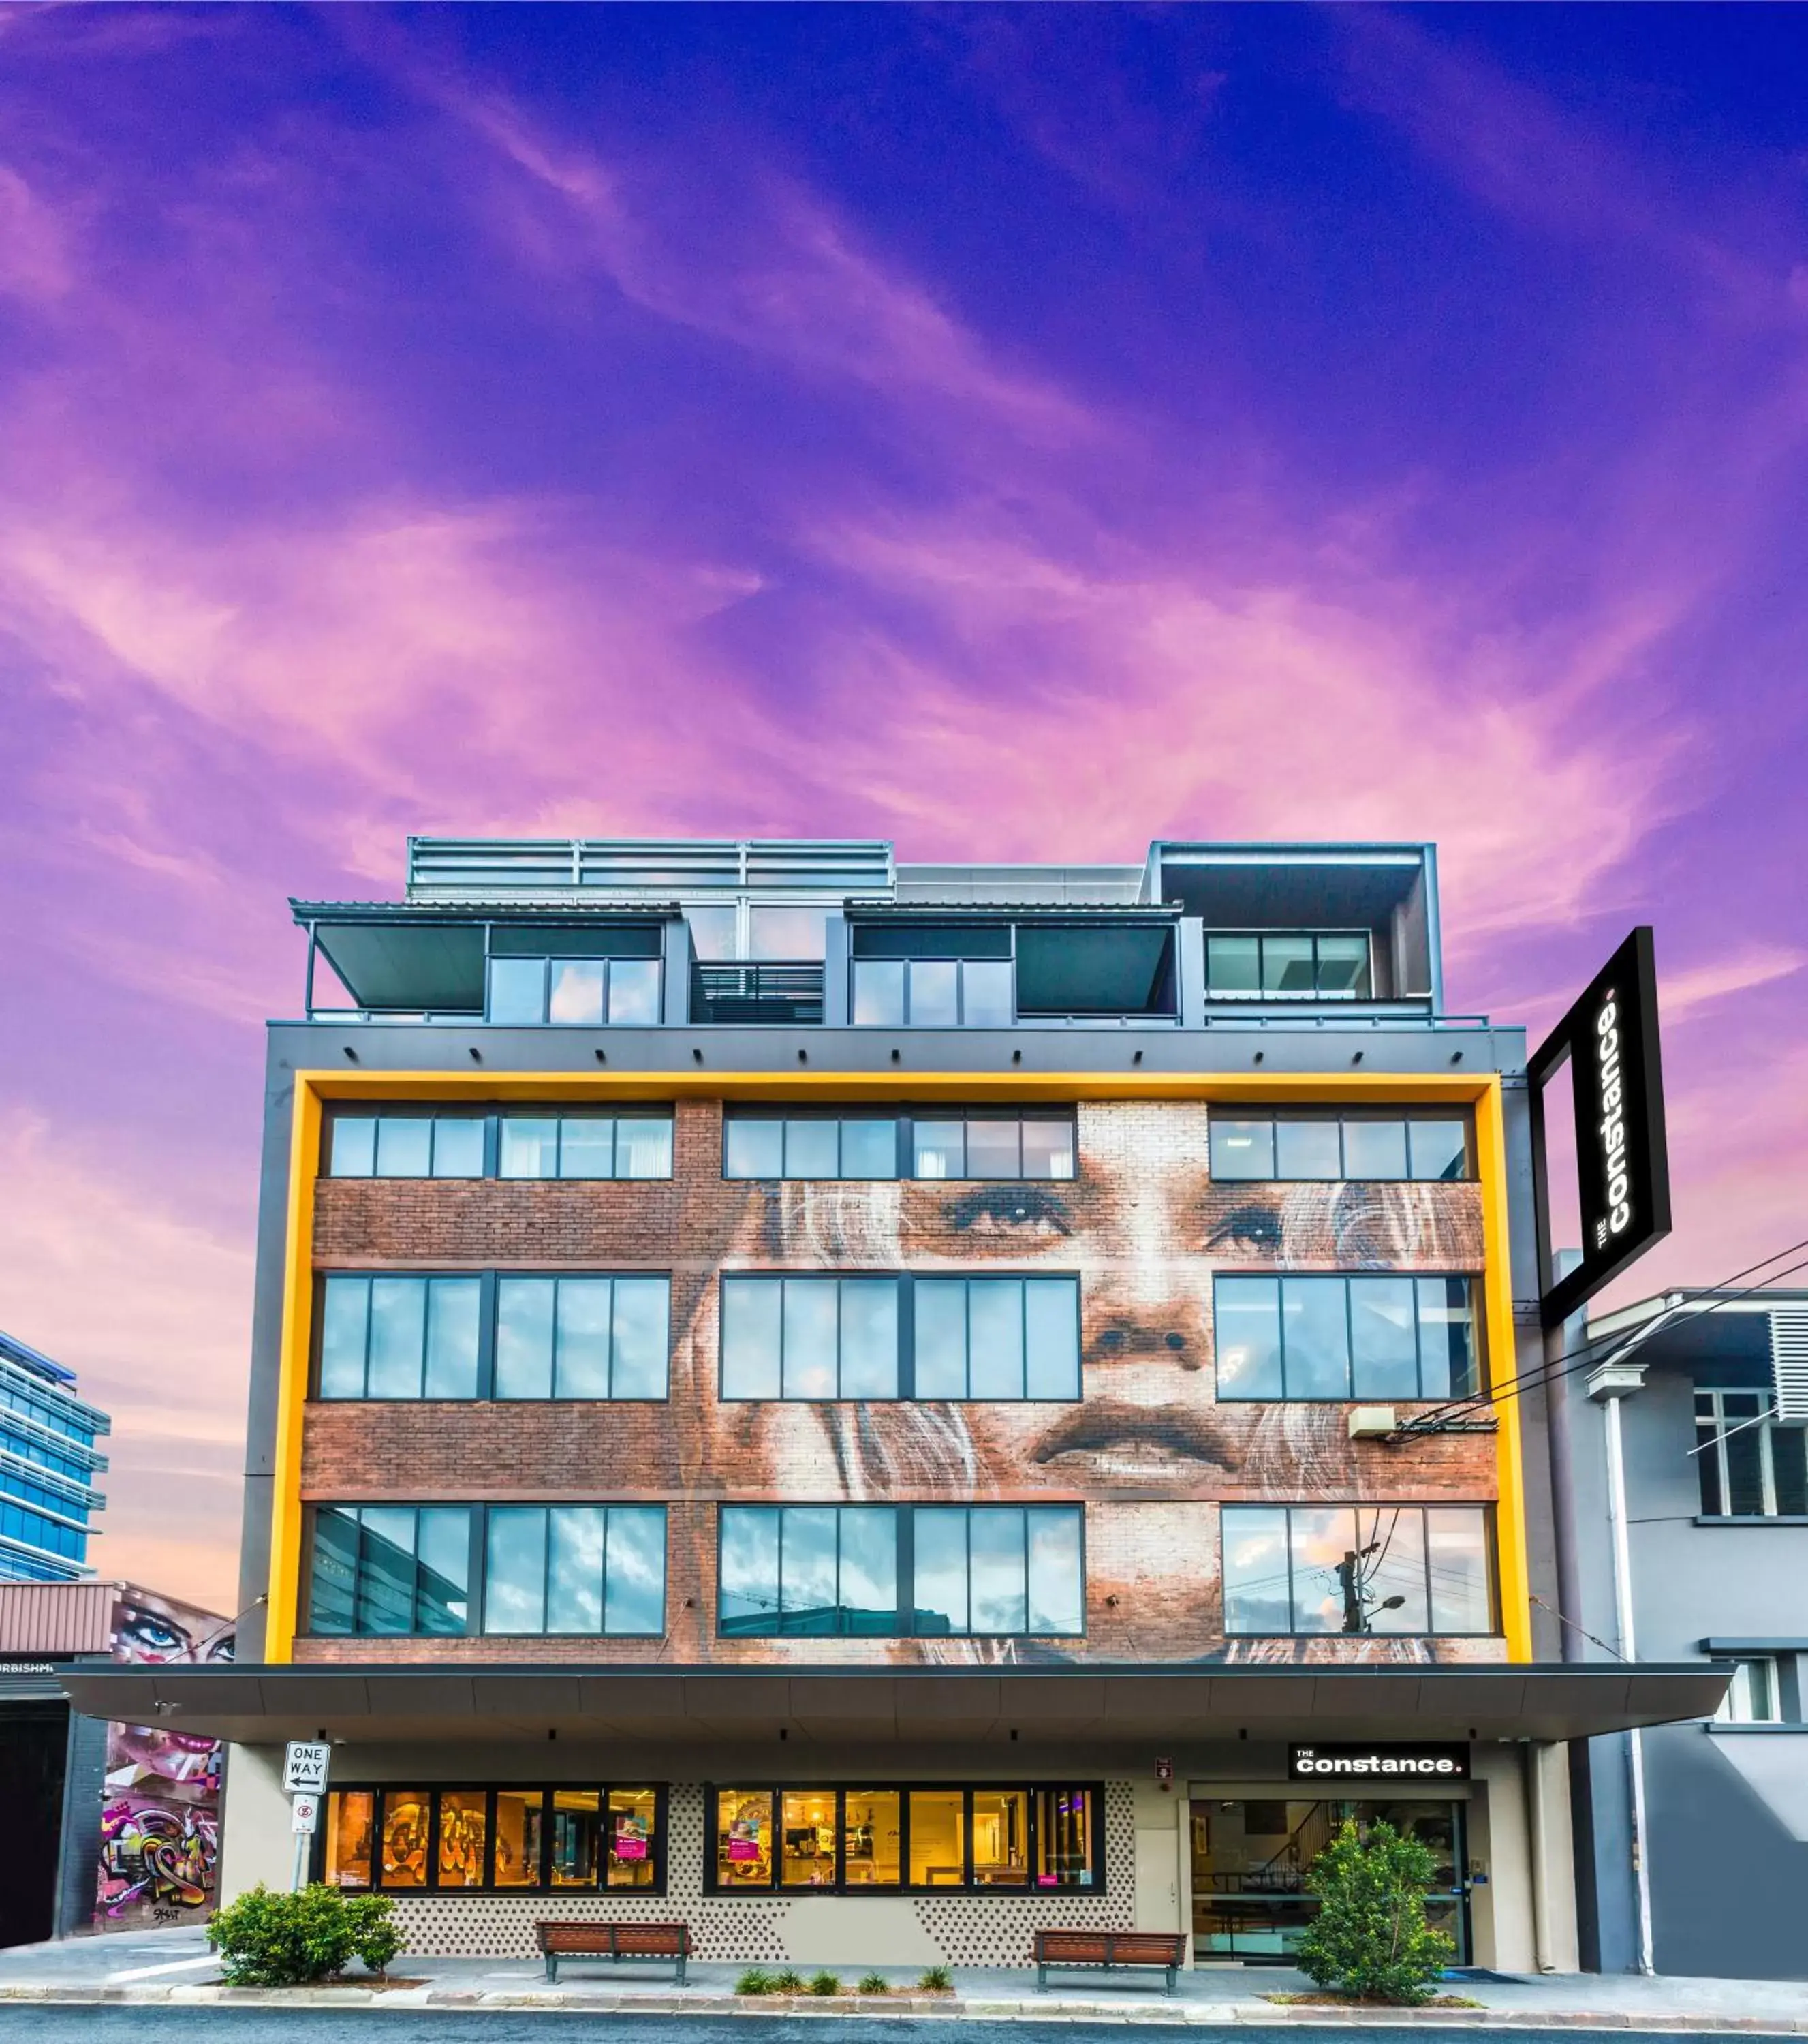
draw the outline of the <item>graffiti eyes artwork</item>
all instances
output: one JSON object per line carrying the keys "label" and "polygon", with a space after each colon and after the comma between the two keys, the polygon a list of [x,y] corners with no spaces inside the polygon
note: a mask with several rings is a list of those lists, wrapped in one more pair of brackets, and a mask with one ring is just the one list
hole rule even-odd
{"label": "graffiti eyes artwork", "polygon": [[[221,1752],[218,1742],[167,1728],[113,1723],[108,1728],[96,1921],[100,1928],[113,1930],[182,1921],[211,1909],[216,1886]],[[116,1607],[113,1627],[113,1658],[139,1665],[230,1662],[234,1654],[232,1624],[192,1607],[134,1590]]]}

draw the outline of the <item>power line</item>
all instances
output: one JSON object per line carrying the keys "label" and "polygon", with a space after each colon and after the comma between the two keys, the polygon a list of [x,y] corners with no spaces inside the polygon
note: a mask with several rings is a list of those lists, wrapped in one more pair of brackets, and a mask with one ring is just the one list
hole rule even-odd
{"label": "power line", "polygon": [[1739,1279],[1808,1247],[1808,1237],[1734,1274],[1721,1285],[1702,1289],[1725,1295],[1688,1303],[1657,1315],[1642,1328],[1599,1336],[1560,1358],[1564,1367],[1556,1369],[1548,1362],[1516,1374],[1468,1398],[1449,1401],[1404,1424],[1393,1437],[1397,1440],[1438,1430],[1442,1424],[1499,1402],[1534,1385],[1549,1385],[1589,1366],[1600,1352],[1610,1350],[1616,1357],[1631,1353],[1661,1329],[1740,1303],[1808,1266],[1807,1256],[1740,1290],[1729,1289]]}

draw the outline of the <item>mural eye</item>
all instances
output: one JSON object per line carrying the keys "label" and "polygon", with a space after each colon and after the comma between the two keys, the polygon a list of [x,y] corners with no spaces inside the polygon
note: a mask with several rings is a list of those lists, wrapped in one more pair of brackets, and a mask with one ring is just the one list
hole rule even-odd
{"label": "mural eye", "polygon": [[1051,1239],[1072,1235],[1073,1229],[1064,1204],[1058,1197],[1032,1185],[1004,1182],[981,1186],[946,1205],[946,1216],[955,1230],[973,1235]]}
{"label": "mural eye", "polygon": [[186,1646],[190,1643],[186,1631],[154,1612],[135,1606],[123,1609],[117,1628],[117,1642],[147,1653],[167,1654]]}
{"label": "mural eye", "polygon": [[1207,1237],[1207,1248],[1227,1248],[1266,1255],[1279,1254],[1283,1239],[1280,1217],[1268,1208],[1251,1204],[1234,1208]]}

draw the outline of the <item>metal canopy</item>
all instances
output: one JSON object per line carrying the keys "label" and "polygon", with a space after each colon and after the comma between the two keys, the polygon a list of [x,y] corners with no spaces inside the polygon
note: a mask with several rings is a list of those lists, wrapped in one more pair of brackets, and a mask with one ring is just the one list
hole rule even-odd
{"label": "metal canopy", "polygon": [[582,925],[667,920],[680,913],[675,903],[566,904],[524,912],[520,901],[493,905],[470,902],[451,907],[388,903],[311,903],[290,901],[296,923],[310,930],[320,951],[359,1008],[375,1012],[482,1013],[485,1001],[486,926],[493,923]]}
{"label": "metal canopy", "polygon": [[892,1669],[600,1668],[440,1664],[432,1666],[71,1667],[64,1678],[71,1701],[82,1715],[253,1744],[316,1736],[390,1742],[544,1742],[549,1731],[666,1743],[773,1738],[870,1743],[1186,1740],[1380,1738],[1564,1740],[1713,1714],[1731,1673],[1725,1665],[1410,1666],[1213,1666],[1208,1668]]}

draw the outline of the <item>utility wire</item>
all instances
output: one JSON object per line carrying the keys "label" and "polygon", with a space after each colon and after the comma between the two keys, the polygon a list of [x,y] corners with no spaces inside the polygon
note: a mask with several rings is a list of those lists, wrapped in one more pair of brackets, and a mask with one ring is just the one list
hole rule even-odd
{"label": "utility wire", "polygon": [[[1599,1350],[1621,1345],[1628,1349],[1637,1346],[1658,1328],[1747,1297],[1804,1266],[1802,1261],[1725,1297],[1700,1301],[1655,1316],[1644,1328],[1600,1335],[1569,1352],[1562,1360],[1569,1364],[1583,1362]],[[1553,1372],[1548,1362],[1517,1374],[1487,1391],[1465,1399],[1447,1401],[1420,1418],[1432,1420],[1481,1404],[1491,1403],[1536,1380],[1551,1381],[1553,1376],[1568,1372]],[[1754,1272],[1808,1247],[1808,1237],[1732,1274],[1719,1285],[1701,1288],[1710,1291],[1725,1291]]]}
{"label": "utility wire", "polygon": [[1760,1293],[1808,1265],[1807,1256],[1739,1290],[1729,1289],[1740,1278],[1807,1247],[1808,1237],[1737,1273],[1722,1284],[1702,1289],[1726,1295],[1687,1303],[1657,1315],[1642,1327],[1599,1336],[1559,1358],[1564,1366],[1558,1368],[1547,1362],[1465,1399],[1449,1401],[1416,1417],[1400,1430],[1400,1436],[1437,1431],[1441,1424],[1490,1406],[1535,1385],[1547,1385],[1588,1367],[1603,1350],[1617,1357],[1631,1353],[1661,1329],[1733,1304]]}

